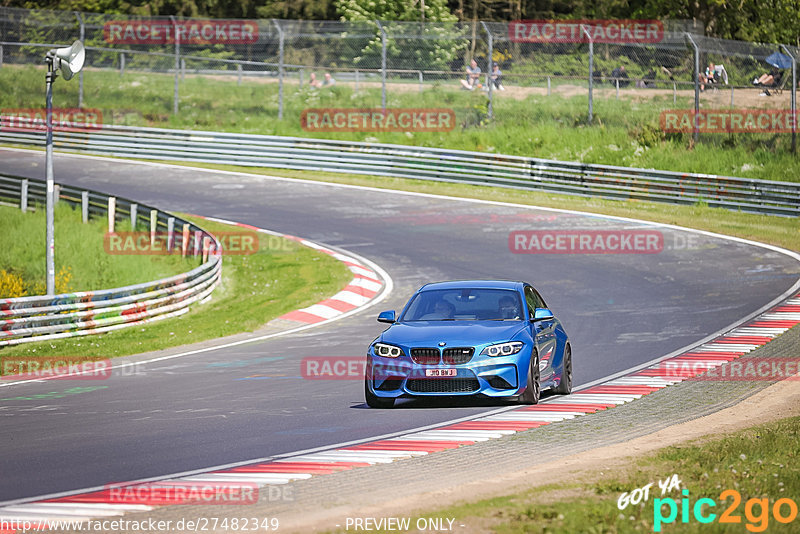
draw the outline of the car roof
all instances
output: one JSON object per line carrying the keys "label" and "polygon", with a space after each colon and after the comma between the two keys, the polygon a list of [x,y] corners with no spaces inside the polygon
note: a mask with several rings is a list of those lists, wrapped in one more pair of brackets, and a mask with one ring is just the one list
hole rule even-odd
{"label": "car roof", "polygon": [[457,280],[453,281],[446,281],[426,284],[419,289],[420,292],[432,290],[453,289],[463,288],[478,289],[502,289],[521,290],[525,283],[518,281],[496,280]]}

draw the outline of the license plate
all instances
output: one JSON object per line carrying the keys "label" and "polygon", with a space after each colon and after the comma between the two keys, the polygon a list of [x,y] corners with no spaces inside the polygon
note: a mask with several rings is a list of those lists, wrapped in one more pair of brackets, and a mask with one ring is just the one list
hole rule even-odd
{"label": "license plate", "polygon": [[457,369],[425,369],[426,377],[452,377],[457,376]]}

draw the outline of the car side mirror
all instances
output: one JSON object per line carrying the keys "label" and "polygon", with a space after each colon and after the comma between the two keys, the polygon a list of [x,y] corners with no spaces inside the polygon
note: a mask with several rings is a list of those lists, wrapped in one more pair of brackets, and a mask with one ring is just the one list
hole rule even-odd
{"label": "car side mirror", "polygon": [[387,323],[395,323],[395,310],[387,310],[389,311],[384,311],[380,313],[377,319],[378,322]]}
{"label": "car side mirror", "polygon": [[531,321],[533,322],[545,320],[551,320],[555,318],[551,310],[546,308],[537,308],[535,310],[533,319]]}

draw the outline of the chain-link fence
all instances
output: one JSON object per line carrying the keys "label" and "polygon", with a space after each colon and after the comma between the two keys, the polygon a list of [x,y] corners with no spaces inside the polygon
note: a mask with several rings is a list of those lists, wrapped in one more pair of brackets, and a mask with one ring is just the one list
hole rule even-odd
{"label": "chain-link fence", "polygon": [[[87,68],[80,74],[78,106],[92,106],[93,91],[84,90],[83,80],[114,72],[122,79],[132,73],[147,73],[161,80],[150,88],[166,113],[179,114],[192,103],[181,99],[181,88],[187,77],[223,80],[230,84],[229,94],[246,90],[259,97],[259,107],[272,111],[277,119],[296,120],[304,109],[322,104],[343,108],[421,107],[436,104],[455,109],[458,123],[467,126],[515,112],[503,102],[557,96],[581,104],[584,122],[613,121],[614,102],[636,103],[656,115],[671,110],[689,110],[695,141],[703,130],[702,113],[709,110],[752,109],[784,110],[796,118],[797,61],[800,51],[795,47],[729,41],[702,36],[690,23],[645,21],[639,33],[633,21],[566,21],[562,23],[437,23],[379,21],[367,22],[178,19],[170,17],[141,18],[103,14],[0,8],[0,67],[25,68],[42,64],[47,49],[81,39],[87,47]],[[141,88],[134,83],[120,83],[112,89],[120,101]],[[793,120],[780,131],[790,134],[795,147],[796,125]],[[474,100],[465,100],[452,94],[470,91]],[[252,83],[261,84],[261,92],[253,92]],[[332,97],[322,93],[335,87]]]}

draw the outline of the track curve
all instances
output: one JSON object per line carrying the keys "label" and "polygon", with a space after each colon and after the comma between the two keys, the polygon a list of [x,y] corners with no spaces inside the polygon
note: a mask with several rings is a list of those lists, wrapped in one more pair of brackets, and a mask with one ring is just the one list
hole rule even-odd
{"label": "track curve", "polygon": [[[230,219],[357,251],[383,267],[396,283],[383,308],[399,308],[415,288],[428,281],[462,278],[509,278],[533,281],[564,323],[573,343],[576,385],[583,384],[656,358],[697,341],[753,313],[791,288],[798,278],[798,262],[773,250],[711,236],[589,215],[310,182],[56,154],[56,181],[85,186],[174,210]],[[4,465],[0,501],[4,501],[157,476],[318,447],[409,429],[493,410],[498,406],[470,402],[442,409],[414,401],[389,412],[365,409],[359,381],[305,381],[299,375],[299,360],[309,356],[360,356],[381,328],[370,310],[312,330],[147,366],[147,376],[111,378],[100,389],[64,396],[47,396],[50,392],[93,383],[54,387],[50,382],[26,384],[0,389],[0,415],[5,416],[4,456],[15,460]],[[545,255],[511,254],[507,243],[510,230],[592,229],[656,229],[663,232],[665,248],[660,254],[594,255]],[[39,152],[0,150],[0,161],[5,172],[38,178],[44,176],[44,156]]]}

